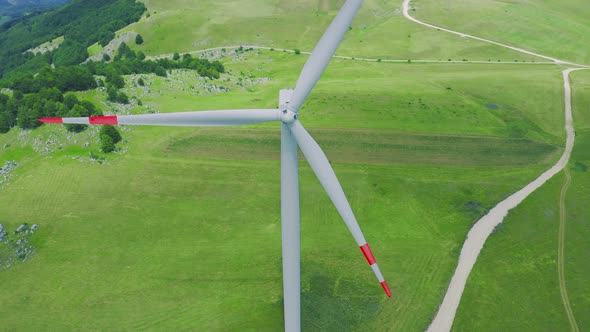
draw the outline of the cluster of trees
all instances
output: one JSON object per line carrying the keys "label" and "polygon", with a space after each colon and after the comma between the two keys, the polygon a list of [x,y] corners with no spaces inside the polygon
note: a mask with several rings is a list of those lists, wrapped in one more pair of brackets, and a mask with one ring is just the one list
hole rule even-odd
{"label": "cluster of trees", "polygon": [[[19,91],[15,91],[11,96],[4,94],[0,94],[0,133],[6,133],[13,127],[17,126],[24,129],[32,129],[41,125],[37,118],[48,117],[82,117],[102,115],[102,112],[96,108],[94,104],[86,100],[81,101],[72,93],[64,95],[58,88],[52,88],[44,88],[37,93],[24,94]],[[66,125],[67,129],[73,132],[79,132],[84,130],[88,126],[82,125]]]}
{"label": "cluster of trees", "polygon": [[[96,42],[106,45],[114,36],[114,32],[138,20],[146,10],[145,5],[134,0],[95,0],[91,1],[73,0],[69,4],[49,12],[29,15],[6,23],[0,26],[0,78],[3,79],[12,75],[37,71],[47,65],[54,63],[58,66],[64,66],[78,64],[87,58],[86,48]],[[60,36],[64,36],[64,42],[57,50],[41,55],[34,55],[25,51]]]}
{"label": "cluster of trees", "polygon": [[122,140],[122,138],[118,130],[113,126],[107,125],[101,126],[99,137],[100,137],[101,149],[103,152],[108,153],[115,151],[116,148],[116,144]]}
{"label": "cluster of trees", "polygon": [[116,55],[111,63],[99,62],[88,65],[94,68],[95,75],[102,75],[107,76],[113,73],[120,75],[125,75],[147,73],[153,73],[159,76],[167,77],[167,70],[176,69],[187,69],[196,70],[200,76],[218,79],[221,73],[226,72],[223,64],[218,61],[210,61],[206,59],[194,58],[189,54],[184,54],[182,57],[176,52],[172,60],[168,59],[146,60],[142,51],[136,52],[132,50],[123,42],[119,47]]}
{"label": "cluster of trees", "polygon": [[56,88],[60,91],[64,92],[75,91],[83,91],[93,89],[97,87],[97,82],[88,66],[73,66],[53,68],[47,65],[38,72],[34,74],[30,73],[25,73],[13,78],[4,84],[5,87],[25,93],[38,93],[43,89],[52,88]]}

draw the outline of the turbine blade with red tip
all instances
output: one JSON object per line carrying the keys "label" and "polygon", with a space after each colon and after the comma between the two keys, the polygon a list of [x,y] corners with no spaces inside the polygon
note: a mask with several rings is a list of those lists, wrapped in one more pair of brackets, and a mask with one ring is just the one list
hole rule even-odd
{"label": "turbine blade with red tip", "polygon": [[38,119],[40,122],[49,123],[63,123],[62,118],[42,118]]}
{"label": "turbine blade with red tip", "polygon": [[276,109],[250,109],[246,110],[230,110],[187,112],[133,115],[115,116],[101,116],[61,118],[43,118],[38,120],[47,123],[80,124],[105,125],[144,125],[167,126],[227,126],[242,125],[274,121],[280,121],[280,112]]}
{"label": "turbine blade with red tip", "polygon": [[306,159],[341,216],[360,248],[388,297],[391,297],[391,292],[377,264],[372,252],[367,243],[340,184],[327,158],[322,150],[317,143],[305,129],[298,120],[289,124],[289,128]]}

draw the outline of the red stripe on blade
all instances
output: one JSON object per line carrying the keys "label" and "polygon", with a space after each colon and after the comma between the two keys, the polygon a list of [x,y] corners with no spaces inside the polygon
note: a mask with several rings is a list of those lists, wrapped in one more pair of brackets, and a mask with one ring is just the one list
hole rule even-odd
{"label": "red stripe on blade", "polygon": [[381,286],[382,286],[386,293],[389,298],[391,297],[391,292],[389,287],[386,282],[387,281],[383,281],[382,283],[381,281]]}
{"label": "red stripe on blade", "polygon": [[372,265],[377,262],[376,261],[374,257],[370,248],[369,247],[368,243],[360,247],[360,248],[363,253],[369,264],[370,265]]}
{"label": "red stripe on blade", "polygon": [[63,122],[62,118],[41,118],[37,120],[45,123],[63,123]]}
{"label": "red stripe on blade", "polygon": [[117,116],[93,116],[89,117],[89,122],[90,124],[109,125],[118,125],[118,123]]}

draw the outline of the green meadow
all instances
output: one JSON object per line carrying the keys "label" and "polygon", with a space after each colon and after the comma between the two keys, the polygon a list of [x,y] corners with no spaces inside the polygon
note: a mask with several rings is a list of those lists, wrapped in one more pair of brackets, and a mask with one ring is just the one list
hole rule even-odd
{"label": "green meadow", "polygon": [[[0,279],[6,291],[0,295],[5,326],[24,328],[160,329],[201,327],[210,330],[246,329],[277,330],[282,325],[279,188],[279,132],[276,123],[238,128],[134,128],[124,131],[126,154],[108,157],[103,165],[89,161],[88,154],[98,145],[91,131],[76,135],[62,148],[41,156],[28,146],[13,143],[2,152],[3,159],[22,162],[8,188],[0,193],[1,221],[12,230],[24,221],[43,225],[33,239],[40,251],[32,260],[2,272]],[[303,323],[307,330],[384,328],[402,331],[425,329],[441,299],[455,265],[461,243],[471,224],[496,202],[522,186],[554,162],[560,153],[562,116],[547,105],[559,109],[561,94],[550,87],[560,83],[558,69],[544,66],[446,65],[363,63],[342,60],[334,62],[302,111],[302,120],[327,153],[395,294],[392,300],[386,299],[324,191],[302,159],[301,164]],[[248,89],[194,96],[190,90],[166,91],[167,79],[149,77],[150,90],[141,100],[163,111],[241,107],[273,107],[278,88],[288,86],[304,57],[272,51],[249,53],[242,62],[226,59],[228,70],[271,79]],[[45,126],[28,135],[32,137],[63,137],[65,129]],[[522,101],[508,86],[539,97]],[[5,142],[18,141],[16,130],[0,138]],[[524,130],[516,133],[510,129],[513,122],[520,122]],[[103,91],[80,94],[101,100]],[[133,96],[135,77],[129,77],[128,92]],[[540,78],[533,81],[517,80],[521,75]],[[36,313],[25,319],[14,312]],[[403,86],[415,88],[416,93],[408,94]],[[354,77],[355,85],[350,85],[346,78]],[[544,117],[557,124],[543,124]]]}
{"label": "green meadow", "polygon": [[[536,331],[541,330],[567,330],[569,325],[561,300],[558,280],[557,261],[559,218],[559,198],[565,177],[560,174],[513,211],[496,233],[489,238],[467,284],[465,293],[458,311],[454,327],[455,331],[494,331],[511,329]],[[590,215],[587,206],[590,189],[590,179],[588,168],[590,164],[590,119],[588,113],[590,73],[586,72],[572,73],[573,105],[576,140],[572,156],[568,166],[572,179],[566,198],[565,263],[565,280],[570,302],[579,328],[582,332],[590,327],[590,320],[586,314],[590,306],[590,288],[587,281],[590,273],[590,265],[587,258]]]}
{"label": "green meadow", "polygon": [[[399,2],[366,1],[338,54],[389,59],[489,60],[495,64],[446,63],[438,64],[368,62],[334,59],[301,110],[301,120],[326,152],[394,295],[388,300],[346,228],[304,159],[300,158],[302,242],[302,325],[305,331],[346,330],[421,331],[428,326],[446,290],[468,229],[490,208],[549,168],[560,156],[565,142],[561,66],[496,63],[543,60],[419,26],[402,18]],[[79,134],[68,134],[62,126],[44,126],[29,133],[14,129],[0,137],[0,166],[13,159],[20,163],[6,188],[0,190],[0,220],[11,232],[24,222],[41,224],[31,240],[40,251],[30,260],[0,272],[2,328],[10,330],[136,330],[277,331],[283,327],[280,216],[280,127],[277,123],[231,128],[122,127],[121,154],[100,154],[96,127]],[[557,177],[509,216],[508,222],[489,239],[470,279],[456,322],[456,329],[471,330],[494,318],[507,329],[537,330],[538,326],[568,327],[560,302],[556,268],[558,199],[562,178]],[[124,29],[140,32],[146,43],[131,46],[150,55],[243,44],[311,50],[342,1],[216,1],[197,5],[188,0],[145,1],[150,16]],[[134,98],[130,113],[276,107],[279,89],[293,87],[307,56],[277,51],[252,51],[220,58],[228,71],[217,80],[204,79],[189,71],[174,71],[166,78],[150,75],[127,76],[124,92]],[[577,269],[587,251],[584,241],[584,173],[576,172],[568,197],[568,213],[577,214],[579,229],[567,231],[573,243],[565,251],[580,253],[567,266],[566,276],[573,275],[570,294],[578,318],[587,310],[587,269]],[[588,102],[588,73],[574,73],[576,120],[590,119],[583,109]],[[105,113],[114,112],[104,90],[77,93],[80,98],[93,100]],[[528,269],[517,278],[493,275],[498,256],[508,258],[502,268],[515,272],[524,257]],[[538,311],[518,312],[498,299],[510,300],[514,294]],[[526,247],[527,256],[509,258],[501,245]],[[511,287],[474,290],[472,279],[487,285],[503,281]],[[526,246],[524,240],[514,244],[523,231],[542,240]],[[502,320],[476,312],[494,304]],[[576,147],[575,157],[588,166],[583,149]],[[519,312],[528,317],[512,324]],[[91,154],[105,159],[90,160]],[[140,76],[146,86],[136,84]],[[512,222],[520,218],[530,224]],[[534,298],[526,296],[539,289]]]}
{"label": "green meadow", "polygon": [[500,42],[559,59],[585,64],[590,64],[590,27],[587,20],[590,15],[590,7],[585,0],[551,1],[542,0],[528,1],[489,1],[467,0],[412,0],[411,4],[417,8],[410,12],[414,17],[429,23]]}
{"label": "green meadow", "polygon": [[[186,0],[163,1],[159,0],[147,0],[148,16],[124,29],[139,32],[147,42],[137,48],[149,55],[197,50],[212,47],[238,45],[254,45],[311,51],[343,1],[321,0],[287,1],[253,0],[207,2],[196,6],[194,1]],[[414,24],[401,15],[399,2],[366,0],[337,53],[341,55],[390,59],[472,60],[495,61],[543,61],[542,59],[507,50],[484,43],[450,35]]]}

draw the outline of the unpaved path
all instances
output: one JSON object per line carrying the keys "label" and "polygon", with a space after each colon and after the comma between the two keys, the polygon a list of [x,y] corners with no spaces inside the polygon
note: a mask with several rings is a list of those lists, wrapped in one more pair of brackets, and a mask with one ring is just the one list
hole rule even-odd
{"label": "unpaved path", "polygon": [[[523,200],[566,166],[572,151],[575,138],[572,119],[571,102],[571,92],[569,75],[572,71],[590,68],[590,66],[569,62],[550,57],[498,42],[455,31],[420,21],[409,15],[410,0],[404,0],[402,6],[403,15],[408,19],[418,24],[464,37],[489,43],[523,53],[543,58],[560,65],[571,65],[579,68],[569,68],[562,72],[564,82],[565,104],[565,114],[566,146],[561,158],[555,165],[525,187],[499,203],[486,215],[475,223],[468,233],[467,238],[462,248],[458,265],[452,278],[442,303],[434,319],[427,331],[450,331],[468,277],[486,240],[497,225],[501,223],[509,210],[520,204]],[[562,196],[560,202],[560,239],[558,270],[560,282],[560,290],[567,315],[573,330],[578,331],[574,316],[570,306],[565,287],[565,280],[563,268],[563,249],[565,216],[565,192],[569,184],[569,180],[562,190]],[[566,169],[566,179],[569,179],[569,174]]]}
{"label": "unpaved path", "polygon": [[[409,62],[420,63],[470,63],[481,64],[504,65],[551,65],[562,64],[552,61],[539,61],[532,62],[518,61],[520,62],[502,61],[499,62],[495,61],[473,60],[453,60],[449,61],[441,60],[415,59],[389,59],[367,58],[347,56],[334,55],[333,58],[358,61],[373,62],[405,63]],[[230,45],[228,46],[223,46],[197,50],[182,53],[188,53],[192,55],[200,54],[208,52],[217,52],[225,49],[225,51],[239,49],[241,47],[244,49],[250,49],[273,50],[279,52],[295,53],[295,51],[290,49],[267,47],[269,46],[251,45]],[[150,60],[164,58],[172,58],[174,54],[160,54],[162,55],[151,56],[147,56],[146,59]],[[301,54],[310,55],[312,52],[304,51],[300,51]]]}
{"label": "unpaved path", "polygon": [[567,136],[565,149],[559,161],[552,167],[526,186],[499,203],[486,215],[476,222],[469,232],[462,248],[458,264],[441,305],[434,319],[427,331],[450,331],[468,277],[486,240],[497,225],[501,223],[510,210],[518,205],[528,196],[565,167],[570,157],[574,142],[575,136],[573,127],[571,105],[571,91],[569,79],[569,73],[583,68],[571,68],[563,71],[565,98],[565,127]]}
{"label": "unpaved path", "polygon": [[404,0],[402,6],[403,15],[408,19],[418,24],[449,33],[457,35],[461,37],[473,39],[492,44],[506,48],[522,53],[542,58],[549,60],[558,64],[570,65],[579,67],[590,68],[590,66],[579,64],[574,63],[554,58],[536,53],[516,47],[494,41],[463,33],[448,29],[442,27],[427,23],[421,21],[413,17],[409,14],[410,6],[410,0]]}
{"label": "unpaved path", "polygon": [[566,211],[565,200],[567,191],[571,182],[571,177],[568,169],[565,167],[565,177],[564,184],[561,191],[560,198],[560,220],[558,240],[558,273],[560,292],[565,311],[572,331],[579,332],[579,330],[573,311],[572,311],[566,287],[565,276],[565,270],[564,266],[565,262],[565,241]]}

